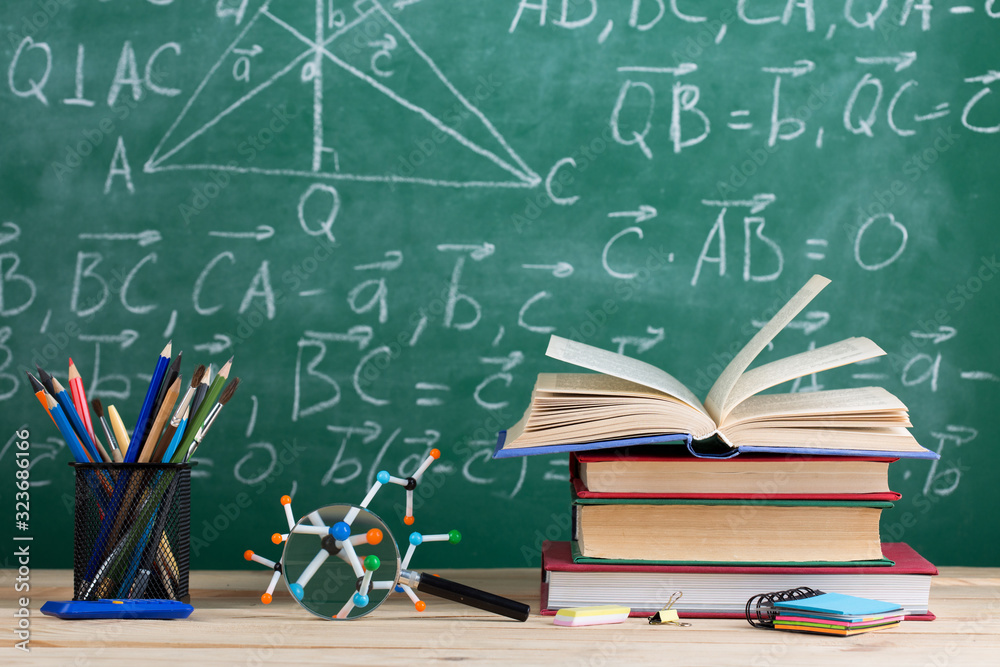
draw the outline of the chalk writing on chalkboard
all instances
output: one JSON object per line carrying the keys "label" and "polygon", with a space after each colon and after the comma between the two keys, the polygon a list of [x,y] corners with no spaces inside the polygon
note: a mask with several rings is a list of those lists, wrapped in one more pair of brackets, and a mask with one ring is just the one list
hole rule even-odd
{"label": "chalk writing on chalkboard", "polygon": [[[145,164],[146,173],[174,170],[204,170],[375,182],[404,182],[463,187],[532,187],[541,182],[481,111],[447,79],[441,69],[382,6],[373,0],[356,1],[352,8],[325,12],[323,3],[317,3],[313,31],[302,33],[290,11],[296,3],[268,0],[250,20],[209,71]],[[392,107],[401,118],[414,114],[436,129],[434,140],[443,152],[451,150],[454,142],[481,158],[463,163],[464,179],[407,175],[392,160],[402,146],[385,146],[384,153],[328,145],[325,129],[326,107],[342,100],[325,101],[325,97],[337,89],[327,84],[345,73],[358,78],[380,94],[373,103]],[[282,132],[292,120],[278,101],[305,96],[311,97],[312,144],[283,157],[288,163],[268,164],[269,152],[259,164],[254,147],[240,143],[230,155],[218,155],[213,163],[185,160],[185,148],[198,142],[212,142],[215,126],[226,123],[266,123],[273,133]],[[477,127],[463,126],[459,132],[445,119],[458,113],[472,114],[478,121]],[[288,41],[303,50],[287,62],[270,62]],[[393,61],[399,57],[409,64],[406,76],[394,76]],[[353,97],[351,102],[360,114],[367,101]],[[496,168],[508,174],[501,180]],[[359,138],[372,143],[373,136]],[[342,132],[337,142],[346,140]]]}

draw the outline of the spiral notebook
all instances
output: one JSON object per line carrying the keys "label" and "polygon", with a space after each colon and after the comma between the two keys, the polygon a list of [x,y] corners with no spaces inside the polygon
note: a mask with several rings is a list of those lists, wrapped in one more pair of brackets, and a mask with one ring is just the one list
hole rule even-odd
{"label": "spiral notebook", "polygon": [[806,587],[800,587],[783,591],[760,594],[748,600],[746,607],[746,619],[752,626],[805,633],[847,636],[893,627],[903,620],[904,611],[900,604],[836,593],[829,593]]}

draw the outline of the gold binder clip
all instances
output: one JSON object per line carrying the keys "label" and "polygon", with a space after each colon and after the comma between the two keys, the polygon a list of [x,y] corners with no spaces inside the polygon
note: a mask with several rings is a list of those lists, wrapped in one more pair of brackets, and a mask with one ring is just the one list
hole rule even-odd
{"label": "gold binder clip", "polygon": [[675,592],[669,599],[664,607],[649,618],[649,624],[654,625],[672,625],[682,627],[687,627],[692,625],[690,623],[680,621],[677,610],[673,609],[673,605],[682,598],[683,592]]}

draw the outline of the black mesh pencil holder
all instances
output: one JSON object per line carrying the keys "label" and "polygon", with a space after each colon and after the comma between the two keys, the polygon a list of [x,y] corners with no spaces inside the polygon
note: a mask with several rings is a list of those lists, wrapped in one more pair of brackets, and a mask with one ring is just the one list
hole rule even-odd
{"label": "black mesh pencil holder", "polygon": [[189,602],[188,586],[190,529],[190,464],[116,463],[71,463],[75,470],[74,567],[74,600],[121,599],[170,599]]}

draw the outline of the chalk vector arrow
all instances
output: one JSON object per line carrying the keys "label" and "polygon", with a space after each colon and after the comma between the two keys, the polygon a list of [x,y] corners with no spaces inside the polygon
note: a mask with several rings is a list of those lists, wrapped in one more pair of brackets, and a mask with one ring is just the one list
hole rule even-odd
{"label": "chalk vector arrow", "polygon": [[609,213],[608,217],[612,218],[625,217],[630,217],[635,218],[635,223],[641,223],[657,216],[657,211],[654,207],[647,205],[640,205],[639,209],[635,211],[622,211]]}
{"label": "chalk vector arrow", "polygon": [[80,341],[85,342],[106,343],[119,344],[121,349],[126,349],[132,345],[139,337],[139,332],[129,329],[123,329],[120,334],[106,335],[81,335],[78,337]]}
{"label": "chalk vector arrow", "polygon": [[[804,313],[804,320],[795,320],[786,325],[786,329],[801,329],[806,336],[810,335],[827,324],[831,318],[829,312],[815,310]],[[754,319],[750,321],[754,327],[758,329],[763,328],[767,323],[766,321]]]}
{"label": "chalk vector arrow", "polygon": [[491,243],[485,241],[482,245],[465,244],[467,245],[458,244],[441,244],[437,246],[437,250],[443,252],[448,251],[469,252],[471,258],[475,261],[479,261],[492,255],[495,251],[495,246]]}
{"label": "chalk vector arrow", "polygon": [[920,339],[931,339],[934,344],[939,344],[944,342],[955,336],[957,332],[955,328],[949,326],[939,325],[938,331],[934,332],[929,332],[911,331],[910,335],[915,338]]}
{"label": "chalk vector arrow", "polygon": [[661,74],[671,74],[677,77],[695,72],[698,68],[696,64],[692,63],[681,63],[675,67],[634,66],[621,66],[617,68],[617,72],[631,72]]}
{"label": "chalk vector arrow", "polygon": [[898,72],[907,68],[913,64],[917,58],[917,54],[914,50],[910,52],[902,52],[897,56],[855,57],[856,63],[873,65],[878,64],[888,64],[895,65],[895,71]]}
{"label": "chalk vector arrow", "polygon": [[326,429],[333,433],[340,433],[344,434],[348,437],[355,433],[363,435],[363,444],[367,444],[374,440],[380,435],[382,428],[378,423],[369,420],[365,420],[363,427],[327,425]]}
{"label": "chalk vector arrow", "polygon": [[759,213],[766,209],[769,205],[775,201],[776,195],[769,193],[759,193],[754,195],[751,200],[702,200],[702,204],[707,206],[726,207],[749,207],[751,215]]}
{"label": "chalk vector arrow", "polygon": [[648,326],[646,331],[651,337],[633,336],[621,336],[612,338],[612,342],[619,344],[618,353],[623,354],[627,345],[635,345],[638,353],[642,353],[647,351],[665,338],[665,329]]}
{"label": "chalk vector arrow", "polygon": [[356,325],[343,333],[331,332],[305,331],[303,336],[316,340],[336,342],[344,342],[357,343],[360,352],[364,350],[373,338],[373,331],[371,327],[367,325]]}
{"label": "chalk vector arrow", "polygon": [[524,356],[522,352],[515,350],[510,353],[505,357],[484,357],[480,358],[480,362],[486,364],[493,364],[501,366],[501,372],[506,372],[515,367],[524,361]]}
{"label": "chalk vector arrow", "polygon": [[813,71],[815,67],[815,63],[811,61],[803,59],[795,62],[793,66],[781,67],[761,67],[762,71],[770,73],[781,74],[790,74],[795,78]]}
{"label": "chalk vector arrow", "polygon": [[209,354],[217,354],[224,351],[229,348],[232,344],[231,338],[224,334],[215,334],[212,342],[209,342],[195,345],[194,350],[201,352],[205,352]]}
{"label": "chalk vector arrow", "polygon": [[146,230],[136,233],[80,233],[77,238],[84,239],[122,241],[137,241],[140,246],[144,247],[160,241],[162,237],[160,233],[156,230]]}
{"label": "chalk vector arrow", "polygon": [[551,271],[553,275],[558,278],[563,278],[572,275],[574,269],[572,265],[566,262],[559,262],[554,265],[528,264],[523,264],[522,268],[526,269]]}
{"label": "chalk vector arrow", "polygon": [[990,70],[986,74],[964,79],[965,82],[973,83],[978,82],[988,85],[1000,79],[1000,71]]}
{"label": "chalk vector arrow", "polygon": [[3,223],[0,227],[10,229],[11,233],[4,233],[0,234],[0,245],[15,241],[18,239],[21,233],[20,227],[12,222],[8,221]]}
{"label": "chalk vector arrow", "polygon": [[254,239],[257,241],[263,241],[273,236],[275,232],[273,228],[267,225],[259,225],[255,231],[245,232],[237,232],[209,231],[207,235],[215,237],[241,239]]}

